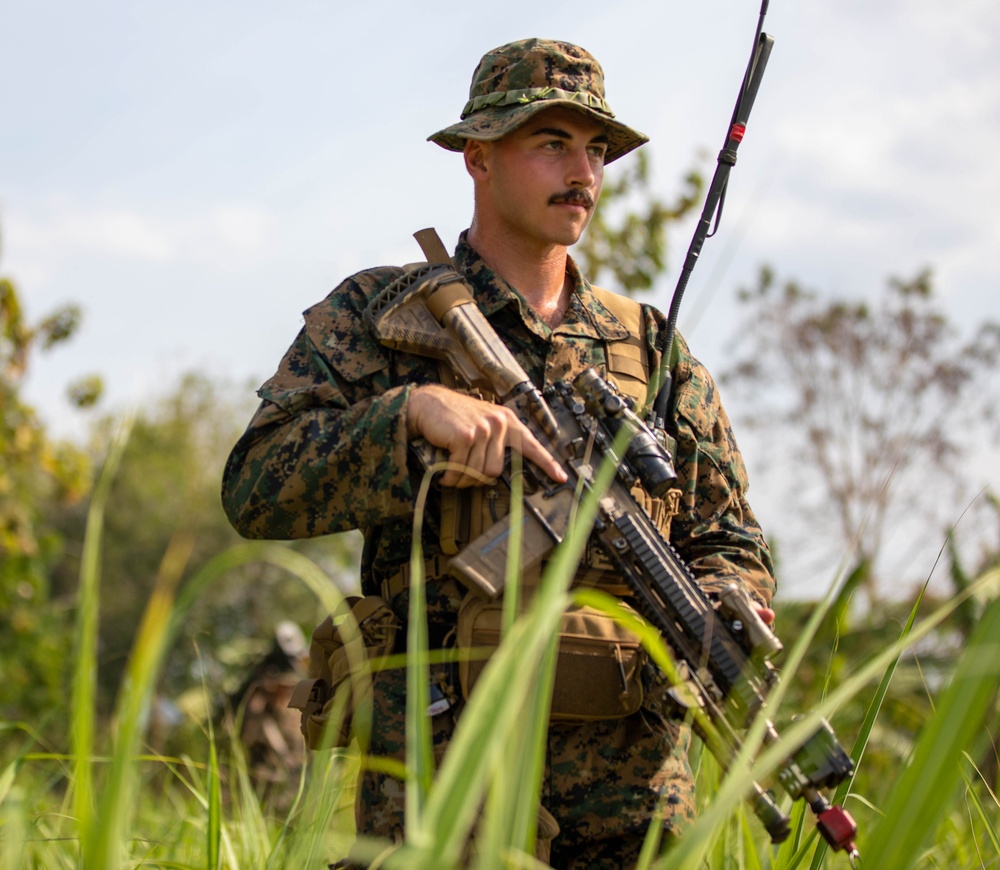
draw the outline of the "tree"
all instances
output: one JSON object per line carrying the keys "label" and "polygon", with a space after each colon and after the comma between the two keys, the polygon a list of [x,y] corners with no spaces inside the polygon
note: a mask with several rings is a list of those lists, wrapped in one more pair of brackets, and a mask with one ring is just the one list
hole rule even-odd
{"label": "tree", "polygon": [[[764,268],[756,287],[739,293],[743,310],[738,329],[737,358],[721,377],[751,410],[744,415],[748,424],[779,436],[781,468],[808,520],[840,549],[856,547],[857,563],[873,566],[882,552],[888,519],[895,518],[894,529],[914,519],[925,536],[927,521],[940,528],[945,519],[936,510],[946,505],[954,511],[955,497],[970,484],[981,486],[975,466],[959,463],[975,445],[966,436],[996,422],[996,395],[988,380],[1000,354],[1000,324],[985,322],[965,341],[935,302],[931,273],[925,269],[909,280],[891,279],[876,305],[839,298],[823,298],[791,280],[779,285],[770,269]],[[876,573],[872,570],[863,581],[871,600],[876,598]]]}
{"label": "tree", "polygon": [[[68,696],[63,681],[70,632],[65,612],[51,603],[48,573],[65,543],[48,518],[54,510],[77,504],[85,497],[91,485],[90,462],[85,452],[71,445],[51,439],[34,409],[22,399],[22,386],[34,353],[47,351],[72,337],[81,319],[77,306],[63,306],[32,326],[26,319],[15,284],[9,278],[0,278],[0,493],[0,713],[4,718],[37,720],[38,716]],[[71,399],[78,407],[95,403],[100,393],[100,379],[91,377],[71,388]]]}
{"label": "tree", "polygon": [[[251,412],[245,397],[252,395],[247,388],[236,389],[190,372],[137,410],[121,465],[111,491],[105,515],[101,578],[99,699],[102,711],[109,712],[119,686],[138,623],[154,584],[161,561],[174,535],[189,535],[195,540],[184,576],[189,578],[211,558],[240,541],[224,514],[219,493],[223,464]],[[321,619],[314,596],[282,572],[264,565],[247,565],[209,591],[187,623],[183,636],[167,663],[160,689],[173,697],[205,678],[209,691],[233,689],[229,682],[240,680],[239,668],[257,642],[271,643],[278,621],[289,618],[310,631]],[[75,590],[88,505],[82,503],[61,513],[56,522],[67,540],[74,543],[53,571],[53,587],[67,595]],[[357,556],[350,542],[339,537],[299,544],[336,576]],[[110,414],[95,424],[91,437],[94,462],[102,460],[118,417]]]}
{"label": "tree", "polygon": [[630,293],[651,289],[656,281],[668,268],[667,225],[683,218],[698,204],[704,180],[693,168],[684,178],[683,190],[671,205],[652,193],[648,154],[639,150],[630,165],[616,181],[605,184],[601,196],[601,206],[594,214],[582,239],[576,249],[583,273],[597,281],[605,271],[613,277],[615,288]]}

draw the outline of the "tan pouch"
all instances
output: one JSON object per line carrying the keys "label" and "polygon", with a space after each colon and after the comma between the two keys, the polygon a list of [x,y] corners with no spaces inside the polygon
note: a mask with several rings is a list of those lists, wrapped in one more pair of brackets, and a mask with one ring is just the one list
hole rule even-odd
{"label": "tan pouch", "polygon": [[[301,710],[301,729],[311,749],[345,746],[350,742],[352,719],[351,712],[371,699],[371,661],[392,653],[400,623],[383,599],[377,596],[347,597],[338,609],[317,626],[312,635],[308,677],[297,684],[292,693],[288,707]],[[323,735],[331,716],[339,720],[330,726],[336,729],[323,746]]]}
{"label": "tan pouch", "polygon": [[[550,715],[551,721],[583,721],[626,717],[639,710],[643,699],[642,670],[647,657],[637,637],[602,611],[587,607],[573,607],[563,615]],[[460,658],[459,675],[462,694],[467,700],[487,662],[482,653],[496,648],[500,643],[503,601],[489,601],[469,592],[459,610],[456,640],[458,649],[475,653]]]}

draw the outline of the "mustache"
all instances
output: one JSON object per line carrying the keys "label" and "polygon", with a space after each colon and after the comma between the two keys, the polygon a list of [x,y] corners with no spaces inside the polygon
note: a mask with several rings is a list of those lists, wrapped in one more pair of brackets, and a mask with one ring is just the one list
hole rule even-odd
{"label": "mustache", "polygon": [[589,191],[578,189],[572,189],[563,193],[555,194],[549,199],[548,204],[566,204],[579,205],[589,209],[593,209],[595,204],[592,196]]}

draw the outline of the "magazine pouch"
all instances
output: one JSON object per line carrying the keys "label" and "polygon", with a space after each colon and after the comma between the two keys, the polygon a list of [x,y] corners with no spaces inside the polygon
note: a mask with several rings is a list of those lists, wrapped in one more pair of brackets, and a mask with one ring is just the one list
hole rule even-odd
{"label": "magazine pouch", "polygon": [[[352,724],[352,711],[370,704],[372,690],[370,664],[393,651],[400,621],[379,596],[347,597],[335,612],[326,618],[313,632],[310,646],[308,676],[296,685],[288,705],[301,711],[301,729],[311,750],[349,744]],[[328,725],[334,731],[323,743],[323,735]]]}
{"label": "magazine pouch", "polygon": [[[600,610],[584,606],[571,608],[563,615],[550,714],[551,721],[580,721],[622,718],[638,711],[643,699],[642,673],[646,655],[637,637],[609,615]],[[503,606],[502,600],[491,601],[469,592],[462,603],[458,617],[457,646],[460,651],[459,676],[463,696],[468,700],[491,652],[500,644]]]}

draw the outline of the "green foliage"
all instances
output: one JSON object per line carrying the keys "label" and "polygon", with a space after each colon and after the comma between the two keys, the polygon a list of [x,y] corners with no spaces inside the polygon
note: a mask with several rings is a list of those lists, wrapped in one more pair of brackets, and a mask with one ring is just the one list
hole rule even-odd
{"label": "green foliage", "polygon": [[[37,723],[48,714],[53,729],[64,720],[69,677],[72,602],[79,600],[85,528],[90,507],[90,467],[104,463],[114,421],[110,416],[94,422],[90,451],[50,442],[32,410],[17,402],[17,381],[8,378],[2,387],[6,413],[0,426],[0,668],[0,712],[6,719]],[[113,590],[100,608],[99,643],[101,666],[96,677],[97,702],[103,717],[110,715],[139,621],[153,591],[163,555],[175,540],[191,540],[188,570],[194,572],[239,540],[222,511],[218,492],[223,464],[250,407],[225,399],[224,386],[192,373],[133,413],[131,431],[102,521],[107,532],[99,566],[106,588]],[[318,622],[315,598],[285,578],[282,572],[262,563],[252,563],[213,588],[185,625],[185,642],[177,646],[165,665],[161,689],[174,698],[204,682],[213,695],[227,693],[240,683],[246,658],[236,653],[249,637],[267,643],[281,619],[290,619],[307,628]],[[333,578],[344,576],[357,557],[356,538],[343,536],[295,545],[321,562]],[[24,342],[56,335],[67,338],[68,318],[49,318],[59,325],[29,332],[10,324],[7,334],[19,337],[19,350],[4,344],[15,370],[23,371],[28,361]],[[77,404],[85,405],[95,397],[99,385],[86,379],[75,386]],[[7,286],[7,311],[19,312],[16,298]]]}
{"label": "green foliage", "polygon": [[[350,805],[358,764],[377,764],[360,747],[314,754],[287,811],[259,801],[237,740],[227,745],[206,721],[181,754],[142,756],[152,739],[148,727],[156,693],[175,694],[200,682],[212,696],[225,686],[222,651],[243,637],[268,635],[278,614],[312,626],[341,596],[331,581],[356,554],[351,538],[303,544],[313,558],[279,544],[237,544],[217,501],[220,468],[246,410],[229,407],[216,384],[193,375],[134,415],[130,437],[107,452],[111,420],[97,429],[92,456],[105,466],[101,486],[90,498],[87,465],[79,451],[56,461],[57,448],[6,429],[8,420],[37,432],[30,410],[19,411],[17,386],[29,357],[16,349],[66,340],[77,321],[67,311],[26,332],[12,285],[5,292],[2,348],[15,376],[5,383],[0,512],[22,506],[6,493],[27,493],[31,510],[3,528],[26,534],[0,553],[0,677],[14,675],[0,708],[0,864],[15,867],[313,867],[342,857],[353,838]],[[970,571],[954,559],[956,584],[968,597],[960,603],[888,604],[861,622],[852,612],[851,595],[865,584],[869,564],[862,562],[825,615],[804,601],[778,604],[778,627],[787,644],[806,625],[769,714],[787,721],[794,713],[831,714],[844,742],[857,733],[859,769],[846,798],[861,827],[859,845],[879,868],[1000,866],[996,752],[987,749],[986,732],[996,733],[997,588],[996,551]],[[405,844],[356,843],[360,855],[386,853],[386,867],[457,866],[474,825],[486,845],[472,864],[482,868],[530,866],[552,662],[554,628],[570,598],[566,590],[586,534],[578,531],[551,566],[546,585],[523,617],[513,619],[460,722],[448,756],[435,771],[426,726],[426,636],[410,631],[410,755],[406,775],[412,810]],[[747,775],[723,775],[707,753],[695,751],[702,820],[680,847],[649,837],[642,866],[789,870],[846,866],[846,860],[818,848],[809,813],[793,812],[793,836],[781,850],[765,844],[759,824],[740,801]],[[808,349],[827,355],[844,346],[865,353],[846,339],[880,317],[870,307],[838,303],[803,323]],[[901,300],[893,323],[913,340],[947,342],[945,324],[927,315],[930,280],[892,287]],[[54,595],[79,596],[75,654],[68,654],[69,621],[46,603]],[[973,374],[994,357],[988,329],[964,361]],[[965,388],[961,371],[952,366],[921,370],[957,391]],[[419,569],[414,572],[411,625],[422,625]],[[82,474],[76,503],[59,495],[73,468]],[[50,716],[46,738],[24,723],[34,712]],[[653,274],[663,260],[641,259],[631,281]],[[60,704],[72,665],[72,715]],[[95,382],[75,389],[82,406],[99,388]],[[786,288],[794,312],[804,291]],[[764,762],[753,776],[769,775]]]}
{"label": "green foliage", "polygon": [[[175,536],[163,560],[138,628],[129,658],[127,677],[118,692],[113,730],[105,739],[95,728],[98,715],[93,684],[97,662],[97,624],[101,597],[100,554],[105,544],[107,498],[124,459],[127,433],[124,429],[113,442],[90,508],[84,543],[80,582],[81,593],[75,647],[74,691],[70,722],[72,741],[72,813],[67,816],[73,827],[72,842],[78,845],[80,866],[115,868],[150,858],[160,850],[155,841],[135,837],[141,768],[135,761],[144,736],[157,683],[168,650],[208,591],[229,573],[250,562],[265,562],[300,579],[325,608],[335,610],[340,600],[324,573],[307,559],[291,550],[274,544],[247,544],[224,551],[191,575],[177,592],[194,547],[192,537]],[[193,793],[209,816],[198,832],[210,865],[220,866],[223,850],[231,860],[237,851],[223,829],[220,771],[214,742],[210,744],[206,787]],[[280,836],[272,845],[264,835],[265,848],[241,857],[249,866],[263,866],[261,858],[283,842]],[[236,764],[234,780],[241,790],[243,805],[250,794],[245,765]],[[156,834],[165,845],[177,842],[167,823]],[[261,825],[260,807],[252,800],[254,823]],[[107,752],[107,765],[99,762],[101,752]]]}
{"label": "green foliage", "polygon": [[644,151],[637,151],[635,157],[614,181],[607,179],[601,194],[601,206],[594,214],[582,239],[575,250],[583,272],[596,283],[608,272],[615,288],[629,293],[652,289],[657,278],[668,269],[668,252],[667,227],[686,216],[698,204],[704,181],[698,172],[691,170],[684,178],[682,191],[673,203],[667,203],[652,192],[648,154]]}
{"label": "green foliage", "polygon": [[[0,714],[9,721],[31,722],[54,737],[66,714],[73,602],[79,602],[85,526],[91,508],[91,467],[105,463],[115,421],[109,416],[92,423],[91,449],[52,441],[32,408],[21,400],[21,385],[35,350],[44,350],[70,339],[79,321],[79,310],[69,305],[32,326],[26,322],[13,282],[0,279],[0,406],[3,412],[0,424]],[[235,403],[224,398],[223,387],[192,373],[133,413],[131,432],[107,506],[99,512],[107,532],[98,567],[111,594],[105,597],[98,625],[100,668],[95,670],[97,704],[104,718],[111,713],[142,614],[153,591],[163,555],[177,539],[192,542],[187,567],[192,573],[239,540],[222,511],[218,492],[223,463],[250,410],[245,402]],[[231,690],[241,681],[239,656],[222,657],[249,638],[270,639],[279,620],[288,618],[307,628],[318,622],[315,598],[285,579],[281,571],[256,562],[213,588],[185,625],[186,639],[165,663],[162,689],[172,696],[204,683],[213,695]],[[345,536],[296,545],[319,560],[333,578],[341,577],[357,557],[356,538]],[[100,398],[101,379],[91,376],[76,381],[70,388],[70,400],[78,407],[90,407]]]}
{"label": "green foliage", "polygon": [[[225,395],[239,392],[194,373],[183,376],[173,388],[133,413],[131,432],[104,516],[106,534],[100,567],[106,588],[115,590],[102,604],[100,627],[101,669],[98,680],[100,710],[108,714],[121,681],[140,617],[153,591],[162,559],[175,539],[192,541],[186,570],[196,573],[215,555],[240,541],[222,511],[219,492],[223,464],[249,412],[244,402],[232,402]],[[185,640],[166,663],[162,689],[174,697],[206,680],[210,692],[224,692],[240,680],[238,659],[226,665],[216,654],[249,638],[272,638],[276,623],[285,618],[310,627],[317,622],[314,598],[267,565],[249,565],[213,588],[185,625]],[[83,503],[55,517],[60,531],[71,545],[52,572],[54,590],[67,596],[75,591],[88,504]],[[308,543],[303,548],[321,557],[335,576],[355,557],[352,541],[333,538]],[[110,417],[96,423],[92,451],[98,457],[114,423]]]}
{"label": "green foliage", "polygon": [[968,771],[963,768],[964,755],[983,741],[983,725],[995,724],[992,709],[996,691],[996,673],[993,665],[1000,657],[1000,600],[996,600],[987,610],[962,653],[946,688],[939,698],[939,712],[930,718],[885,805],[884,816],[870,840],[869,859],[874,867],[913,867],[927,841],[931,839],[939,820],[942,801],[948,803]]}
{"label": "green foliage", "polygon": [[88,408],[97,404],[103,391],[103,379],[96,375],[89,375],[75,381],[68,387],[68,398],[75,407],[82,408]]}
{"label": "green foliage", "polygon": [[[115,728],[107,741],[86,730],[97,714],[92,695],[79,691],[72,721],[80,731],[71,772],[59,756],[23,752],[0,773],[0,815],[5,866],[46,867],[214,866],[235,868],[320,866],[344,855],[352,834],[348,801],[358,762],[353,753],[316,753],[287,817],[275,819],[255,798],[240,753],[220,755],[210,732],[195,756],[182,759],[137,756],[154,689],[168,650],[210,590],[248,563],[263,561],[302,583],[331,611],[339,601],[323,570],[291,549],[273,544],[242,544],[217,556],[171,592],[184,570],[189,548],[176,546],[166,558],[132,652],[129,679],[119,694]],[[544,592],[509,630],[459,724],[452,750],[424,787],[419,811],[402,847],[381,843],[357,843],[358,855],[382,854],[386,867],[457,867],[465,836],[475,820],[495,847],[475,855],[468,867],[532,867],[530,826],[525,828],[519,808],[533,800],[539,768],[530,746],[546,721],[546,705],[527,700],[544,695],[547,642],[568,599],[559,577],[571,577],[577,541],[562,549]],[[994,783],[984,783],[969,760],[982,744],[982,726],[996,721],[994,663],[1000,604],[991,604],[968,648],[944,672],[948,685],[912,729],[913,745],[892,767],[870,768],[875,747],[868,746],[851,790],[858,798],[851,806],[860,823],[859,846],[871,865],[886,868],[995,866],[1000,860],[1000,845],[994,833],[1000,818]],[[745,773],[725,776],[705,753],[696,754],[703,823],[661,855],[654,836],[644,866],[789,870],[806,864],[818,846],[809,822],[785,846],[778,850],[764,843],[759,825],[738,800]],[[864,690],[900,652],[919,648],[906,638],[895,644],[873,639],[869,651],[841,637],[849,678],[839,682],[838,691],[863,702]],[[808,683],[805,670],[784,676],[804,693],[799,700],[776,698],[772,716],[823,712],[821,679]],[[96,651],[93,632],[80,631],[75,682],[89,682]],[[912,637],[923,643],[955,608],[949,604],[915,625]],[[99,552],[102,523],[98,498],[88,527],[87,553]],[[843,855],[818,854],[814,867],[846,867]],[[95,624],[98,595],[89,595],[80,619]],[[88,559],[86,587],[96,589],[95,559]],[[785,624],[803,624],[805,613],[780,612]],[[725,795],[738,801],[715,820],[715,810]],[[969,594],[990,587],[993,575],[975,579]],[[409,666],[417,670],[426,652],[417,646]],[[885,637],[900,635],[888,618]],[[822,634],[811,643],[820,651],[827,643]]]}
{"label": "green foliage", "polygon": [[22,387],[35,350],[47,350],[72,337],[81,316],[76,306],[63,307],[31,326],[26,319],[16,287],[10,279],[0,278],[0,714],[13,718],[36,719],[45,711],[51,712],[67,691],[63,665],[68,655],[69,624],[65,610],[52,603],[49,574],[65,543],[49,519],[54,512],[79,503],[90,487],[90,464],[84,451],[51,439],[34,409],[22,399]]}

